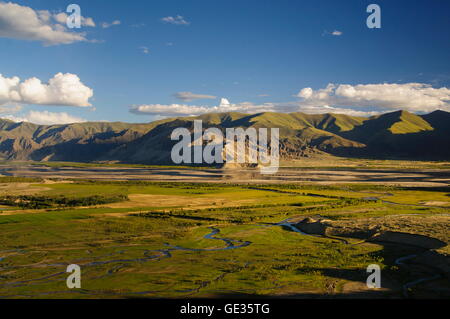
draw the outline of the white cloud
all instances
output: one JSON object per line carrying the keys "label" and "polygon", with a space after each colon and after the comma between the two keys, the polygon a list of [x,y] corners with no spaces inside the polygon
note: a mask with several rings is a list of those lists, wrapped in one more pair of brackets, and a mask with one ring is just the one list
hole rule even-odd
{"label": "white cloud", "polygon": [[247,102],[236,104],[232,104],[226,99],[221,99],[220,105],[211,107],[205,106],[200,106],[181,104],[174,104],[166,105],[160,104],[138,105],[133,106],[130,108],[130,112],[135,114],[148,115],[173,116],[184,116],[199,115],[209,113],[234,112],[252,113],[267,112],[273,111],[274,107],[272,104],[266,103],[268,104],[257,105]]}
{"label": "white cloud", "polygon": [[[51,45],[68,44],[81,41],[88,41],[85,36],[85,33],[69,32],[65,25],[65,21],[61,23],[63,15],[59,14],[53,14],[46,10],[36,11],[29,7],[9,2],[8,3],[0,2],[0,37],[43,42],[44,45]],[[95,24],[92,18],[83,18],[84,26]]]}
{"label": "white cloud", "polygon": [[17,122],[28,122],[32,123],[45,125],[64,124],[86,122],[85,119],[73,116],[65,112],[60,112],[38,111],[33,111],[31,110],[23,117],[11,115],[2,116],[2,118],[8,119]]}
{"label": "white cloud", "polygon": [[335,30],[331,32],[325,30],[324,32],[323,30],[322,36],[329,36],[327,35],[335,36],[339,36],[343,35],[343,32],[338,30]]}
{"label": "white cloud", "polygon": [[173,116],[182,116],[197,115],[207,113],[209,108],[202,106],[192,106],[180,104],[163,105],[161,104],[151,104],[147,105],[138,105],[130,107],[130,112],[135,114],[144,115]]}
{"label": "white cloud", "polygon": [[232,105],[231,104],[228,99],[225,98],[221,98],[219,106],[219,108],[228,108]]}
{"label": "white cloud", "polygon": [[219,106],[207,107],[209,106],[195,106],[183,104],[178,104],[164,105],[158,104],[140,105],[130,106],[130,112],[135,114],[146,115],[173,116],[188,116],[199,115],[209,113],[234,112],[251,113],[268,112],[278,110],[276,109],[287,111],[290,107],[291,111],[296,106],[291,106],[287,104],[278,106],[272,103],[268,103],[257,105],[249,102],[245,102],[237,104],[231,104],[228,99],[222,98]]}
{"label": "white cloud", "polygon": [[165,117],[178,116],[195,116],[208,113],[238,112],[251,114],[265,112],[280,112],[284,113],[293,112],[300,112],[312,114],[329,113],[334,113],[345,114],[353,116],[370,116],[379,114],[381,112],[373,111],[362,111],[346,108],[339,108],[327,106],[301,106],[298,102],[278,103],[273,103],[255,104],[248,102],[232,104],[226,99],[221,99],[220,105],[211,107],[205,106],[195,106],[183,104],[176,104],[166,105],[156,104],[132,106],[129,112],[140,115],[156,115]]}
{"label": "white cloud", "polygon": [[430,85],[421,83],[389,84],[364,84],[352,85],[344,84],[338,85],[330,84],[325,88],[317,90],[310,88],[304,88],[296,95],[302,99],[301,105],[310,107],[327,105],[349,107],[371,107],[388,110],[404,109],[413,112],[427,112],[439,109],[450,111],[450,89],[444,87],[436,89]]}
{"label": "white cloud", "polygon": [[427,84],[417,83],[409,83],[405,84],[361,84],[353,86],[345,84],[341,85],[330,84],[324,88],[317,90],[308,87],[302,89],[297,95],[301,100],[292,102],[255,104],[248,102],[233,104],[223,97],[218,106],[213,106],[177,104],[165,105],[159,104],[137,105],[131,107],[130,112],[137,114],[167,116],[183,116],[198,115],[215,112],[236,112],[249,113],[272,112],[301,112],[313,114],[326,113],[336,113],[354,116],[373,116],[388,111],[402,109],[414,112],[429,112],[439,109],[450,111],[450,89],[444,87],[436,89]]}
{"label": "white cloud", "polygon": [[142,46],[138,48],[145,54],[149,54],[150,52],[148,48],[149,47]]}
{"label": "white cloud", "polygon": [[119,20],[113,20],[115,21],[110,22],[112,23],[104,22],[101,24],[102,28],[108,28],[116,25],[120,25],[121,23],[121,21]]}
{"label": "white cloud", "polygon": [[172,16],[164,17],[160,20],[166,23],[168,23],[178,25],[188,25],[191,23],[187,21],[186,21],[183,16],[178,15],[174,17]]}
{"label": "white cloud", "polygon": [[173,95],[178,99],[185,101],[190,101],[200,99],[214,99],[218,98],[216,96],[201,94],[197,94],[190,92],[179,92]]}
{"label": "white cloud", "polygon": [[150,52],[148,48],[149,47],[141,46],[140,48],[143,53],[145,54],[149,54]]}
{"label": "white cloud", "polygon": [[81,19],[82,25],[89,27],[95,27],[96,25],[93,19],[89,17],[87,18],[82,17],[82,21]]}
{"label": "white cloud", "polygon": [[1,114],[8,113],[16,113],[22,110],[22,106],[20,104],[14,103],[12,104],[8,104],[0,105],[0,112]]}
{"label": "white cloud", "polygon": [[40,79],[33,77],[21,82],[18,76],[10,78],[3,77],[0,73],[0,104],[11,103],[50,105],[59,105],[85,107],[91,106],[89,100],[93,95],[93,90],[82,83],[77,75],[68,73],[59,73],[49,80],[48,84],[42,83]]}
{"label": "white cloud", "polygon": [[297,111],[300,112],[311,114],[323,114],[328,113],[343,114],[351,116],[356,116],[367,117],[380,114],[382,112],[376,111],[360,111],[348,108],[344,108],[334,107],[326,105],[318,106],[307,106],[299,105],[299,107]]}

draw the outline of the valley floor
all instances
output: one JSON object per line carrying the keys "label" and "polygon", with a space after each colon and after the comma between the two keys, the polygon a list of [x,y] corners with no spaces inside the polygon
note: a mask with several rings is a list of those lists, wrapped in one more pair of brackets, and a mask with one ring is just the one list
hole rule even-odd
{"label": "valley floor", "polygon": [[0,162],[0,175],[7,176],[19,176],[38,177],[48,179],[83,179],[106,180],[140,180],[186,182],[215,183],[302,183],[307,184],[314,183],[327,185],[345,183],[364,183],[390,185],[435,187],[450,185],[450,162],[429,162],[389,160],[362,160],[331,157],[329,158],[307,158],[297,161],[282,162],[276,174],[261,174],[259,168],[227,169],[200,167],[136,165],[56,162]]}
{"label": "valley floor", "polygon": [[[412,175],[428,175],[433,187],[407,187],[401,183],[363,182],[304,183],[278,183],[269,181],[246,183],[216,181],[197,183],[165,181],[72,179],[67,176],[63,179],[43,179],[35,175],[28,177],[0,177],[0,298],[89,298],[162,297],[166,298],[219,297],[359,298],[448,298],[450,294],[450,194],[447,171],[428,168],[428,173],[406,172],[400,182],[410,179]],[[382,288],[373,290],[366,287],[367,267],[376,263],[382,268]],[[70,263],[81,266],[81,289],[68,289],[66,268]],[[82,166],[94,176],[99,170]],[[211,172],[194,169],[201,175]],[[45,172],[51,166],[41,166]],[[115,172],[120,168],[105,168]]]}

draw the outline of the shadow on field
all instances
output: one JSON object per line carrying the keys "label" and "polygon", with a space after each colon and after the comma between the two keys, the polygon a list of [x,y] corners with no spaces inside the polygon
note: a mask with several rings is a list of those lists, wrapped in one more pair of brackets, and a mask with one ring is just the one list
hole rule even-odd
{"label": "shadow on field", "polygon": [[[365,269],[313,268],[298,268],[298,274],[319,273],[329,279],[325,285],[323,295],[319,294],[319,298],[332,296],[336,298],[361,296],[365,298],[373,296],[386,297],[390,296],[405,297],[411,297],[418,294],[427,298],[450,298],[450,257],[435,250],[446,247],[447,243],[435,238],[427,236],[402,232],[386,231],[376,227],[368,229],[361,229],[349,227],[334,227],[332,221],[321,219],[306,218],[293,226],[306,234],[340,241],[348,245],[358,245],[367,243],[380,245],[382,249],[369,254],[375,260],[382,260],[384,265],[389,265],[382,270],[382,287],[385,291],[372,291],[365,285],[368,275]],[[348,281],[342,287],[336,288],[339,280]],[[355,244],[350,243],[349,238],[361,240]],[[282,227],[287,231],[296,231],[291,227]],[[332,278],[338,279],[333,282]],[[335,291],[339,295],[334,295]]]}
{"label": "shadow on field", "polygon": [[380,291],[364,291],[366,292],[344,293],[335,294],[317,293],[298,293],[294,294],[274,295],[251,294],[245,293],[230,293],[216,294],[211,297],[213,298],[222,299],[220,298],[229,299],[268,299],[266,300],[275,299],[371,299],[375,298],[380,299],[385,299],[390,297],[384,293],[380,293]]}

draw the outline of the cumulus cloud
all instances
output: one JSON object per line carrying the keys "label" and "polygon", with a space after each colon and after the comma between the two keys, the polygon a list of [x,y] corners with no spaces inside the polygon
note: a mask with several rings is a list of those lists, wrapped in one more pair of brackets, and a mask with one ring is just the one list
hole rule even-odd
{"label": "cumulus cloud", "polygon": [[191,116],[209,113],[233,112],[254,113],[273,111],[276,105],[268,103],[257,105],[247,102],[236,104],[232,104],[226,99],[222,97],[219,106],[207,107],[209,106],[197,106],[182,104],[176,104],[164,105],[160,104],[138,105],[130,107],[130,112],[135,114],[144,115],[175,116]]}
{"label": "cumulus cloud", "polygon": [[219,106],[219,108],[227,108],[231,107],[231,104],[228,99],[224,98],[221,98]]}
{"label": "cumulus cloud", "polygon": [[164,17],[160,20],[166,23],[168,23],[176,25],[188,25],[191,23],[187,21],[186,21],[183,16],[179,15],[178,15],[174,17],[172,16]]}
{"label": "cumulus cloud", "polygon": [[120,25],[121,23],[121,21],[119,20],[113,20],[115,21],[110,22],[112,23],[104,22],[101,24],[102,28],[109,28],[116,25]]}
{"label": "cumulus cloud", "polygon": [[314,90],[308,87],[304,88],[296,95],[301,100],[282,103],[271,103],[255,104],[248,102],[234,104],[222,97],[218,106],[213,106],[178,104],[165,105],[159,104],[137,105],[131,107],[130,112],[137,114],[166,116],[184,116],[199,115],[214,112],[236,112],[249,113],[272,112],[301,112],[313,114],[328,113],[336,113],[354,116],[371,116],[394,110],[402,109],[414,112],[430,112],[438,109],[450,111],[450,89],[444,87],[436,89],[427,84],[419,83],[409,83],[405,84],[365,84],[353,85],[343,84],[339,85],[331,84],[322,89]]}
{"label": "cumulus cloud", "polygon": [[89,100],[93,95],[93,90],[83,84],[77,75],[68,73],[58,73],[46,83],[42,83],[40,79],[33,77],[21,82],[20,78],[16,76],[11,78],[3,77],[0,73],[0,105],[8,103],[35,104],[46,105],[56,105],[86,107],[91,106]]}
{"label": "cumulus cloud", "polygon": [[200,99],[214,99],[218,98],[216,96],[201,94],[197,94],[190,92],[179,92],[174,94],[175,97],[183,101],[190,101]]}
{"label": "cumulus cloud", "polygon": [[[39,41],[48,46],[52,45],[67,44],[82,41],[88,41],[85,33],[71,32],[66,28],[66,19],[67,15],[64,13],[53,14],[46,10],[37,11],[29,7],[9,2],[8,3],[0,2],[0,37],[26,40],[35,41]],[[96,26],[92,18],[82,18],[82,22],[84,26]]]}
{"label": "cumulus cloud", "polygon": [[450,89],[445,87],[439,88],[434,88],[430,85],[421,83],[391,84],[386,83],[382,84],[360,84],[356,85],[340,84],[341,85],[330,84],[325,88],[314,90],[311,88],[304,88],[296,95],[302,99],[301,105],[310,107],[327,105],[349,107],[372,107],[387,110],[403,109],[413,112],[427,112],[439,109],[450,111]]}
{"label": "cumulus cloud", "polygon": [[297,102],[255,104],[248,102],[233,104],[226,99],[221,99],[219,106],[207,107],[209,106],[197,106],[182,104],[176,104],[164,105],[160,104],[138,105],[130,107],[130,112],[139,115],[148,115],[168,117],[179,116],[196,116],[208,113],[237,112],[251,114],[265,112],[280,112],[284,113],[291,112],[300,112],[312,114],[329,113],[334,113],[345,114],[353,116],[370,116],[379,114],[381,112],[373,111],[359,111],[354,109],[333,107],[325,105],[323,106],[304,106]]}
{"label": "cumulus cloud", "polygon": [[367,117],[382,114],[378,111],[365,111],[355,110],[350,108],[346,108],[334,107],[326,105],[318,106],[309,106],[303,105],[299,103],[297,111],[309,114],[323,114],[330,113],[339,114],[343,114],[351,116],[356,116]]}
{"label": "cumulus cloud", "polygon": [[26,115],[22,116],[18,116],[10,115],[2,116],[2,118],[10,120],[16,122],[28,122],[32,123],[45,125],[64,124],[86,122],[85,119],[73,116],[65,112],[60,112],[38,111],[34,111],[30,110]]}

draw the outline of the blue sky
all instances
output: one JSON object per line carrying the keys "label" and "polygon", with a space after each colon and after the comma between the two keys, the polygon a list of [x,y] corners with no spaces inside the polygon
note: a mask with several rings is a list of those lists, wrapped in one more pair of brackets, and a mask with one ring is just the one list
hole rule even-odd
{"label": "blue sky", "polygon": [[[450,21],[448,17],[450,2],[434,0],[424,1],[364,1],[358,0],[334,1],[189,0],[116,1],[96,0],[84,1],[37,0],[12,2],[36,11],[46,10],[51,14],[65,12],[67,5],[73,2],[80,5],[82,16],[92,18],[96,26],[84,26],[80,29],[65,29],[66,33],[83,33],[84,40],[67,43],[48,43],[26,30],[27,26],[11,26],[18,16],[0,14],[0,73],[5,78],[20,77],[20,83],[35,76],[44,84],[58,73],[77,75],[82,85],[94,91],[89,100],[90,108],[78,102],[61,102],[60,98],[39,102],[31,97],[12,98],[0,97],[0,108],[4,117],[46,122],[45,117],[52,113],[66,113],[66,120],[55,115],[48,123],[73,119],[144,122],[163,116],[200,114],[209,110],[222,111],[227,109],[247,112],[268,111],[299,111],[323,113],[327,110],[358,115],[369,115],[401,108],[420,113],[439,109],[450,110]],[[368,29],[366,8],[372,2],[381,7],[381,29]],[[180,99],[173,95],[180,92],[189,92],[199,99]],[[176,20],[179,15],[186,24],[175,24],[164,18],[171,17]],[[232,103],[219,106],[220,98],[227,98]],[[40,112],[39,120],[30,116],[30,111]],[[121,22],[104,29],[101,23]],[[52,20],[47,23],[54,27],[56,23]],[[20,15],[22,11],[18,9],[13,14]]]}

